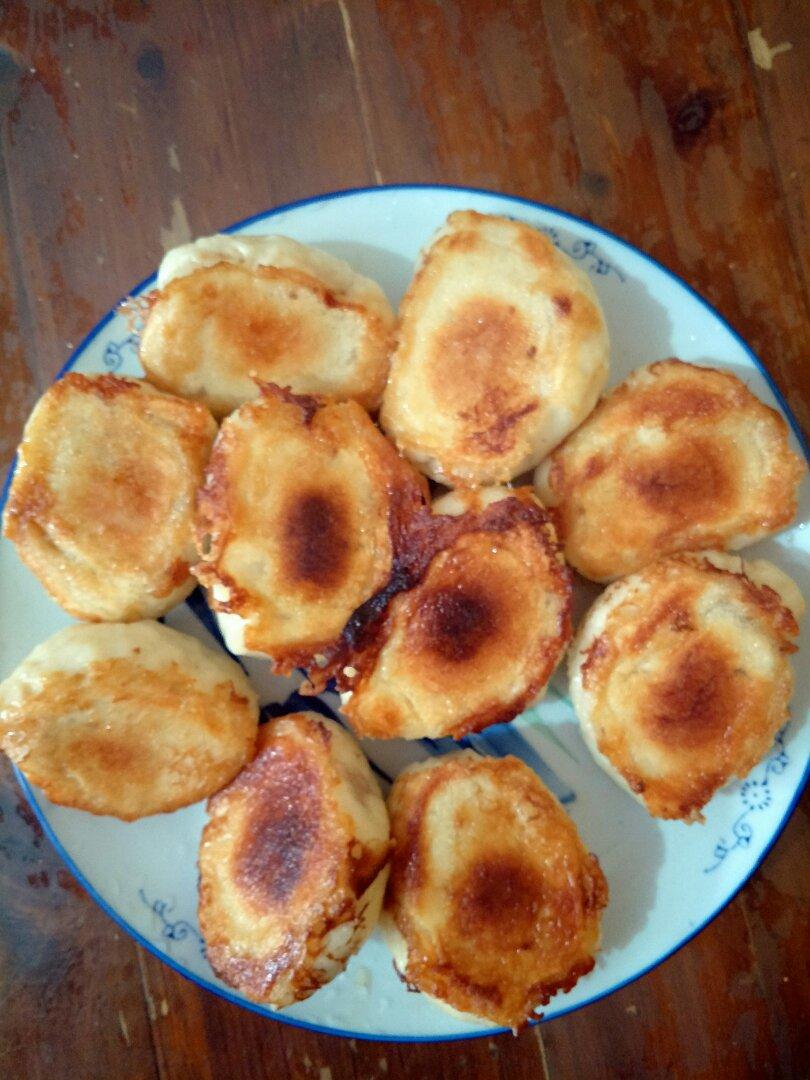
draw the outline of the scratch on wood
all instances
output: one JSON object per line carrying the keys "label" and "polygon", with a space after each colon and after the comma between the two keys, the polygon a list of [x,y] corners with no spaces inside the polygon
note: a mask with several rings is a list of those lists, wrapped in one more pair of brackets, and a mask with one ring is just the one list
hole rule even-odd
{"label": "scratch on wood", "polygon": [[374,173],[375,181],[378,185],[383,183],[383,177],[379,166],[373,141],[369,106],[360,73],[359,65],[350,16],[344,0],[338,0],[338,5],[340,12],[352,69],[355,86],[359,101],[364,137],[368,156]]}
{"label": "scratch on wood", "polygon": [[128,1026],[123,1012],[119,1010],[118,1015],[120,1029],[125,1043],[128,1048],[131,1044]]}
{"label": "scratch on wood", "polygon": [[767,984],[760,966],[759,959],[756,951],[754,930],[747,909],[745,897],[741,897],[733,904],[741,913],[746,930],[747,944],[751,963],[760,993],[763,999],[767,999],[769,993]]}
{"label": "scratch on wood", "polygon": [[545,1050],[541,1033],[540,1025],[537,1025],[533,1030],[537,1042],[542,1070],[542,1076],[545,1080],[549,1080],[550,1075]]}
{"label": "scratch on wood", "polygon": [[191,239],[191,231],[185,209],[179,196],[175,196],[171,203],[172,210],[170,223],[168,228],[160,228],[160,239],[163,249],[167,250],[180,244],[187,242]]}
{"label": "scratch on wood", "polygon": [[[144,954],[142,949],[138,949],[137,953],[142,992],[145,1000],[149,1022],[154,1024],[157,1019],[154,998],[151,992],[146,964]],[[164,1017],[168,1011],[165,999],[162,999],[160,1005],[160,1013]],[[123,1017],[119,1012],[119,1018]]]}

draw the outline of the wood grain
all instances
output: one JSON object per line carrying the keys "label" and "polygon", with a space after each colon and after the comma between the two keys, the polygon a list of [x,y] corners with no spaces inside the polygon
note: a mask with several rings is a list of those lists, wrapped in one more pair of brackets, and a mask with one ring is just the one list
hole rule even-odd
{"label": "wood grain", "polygon": [[[771,864],[806,831],[806,810],[795,815],[772,858],[748,885],[741,898],[727,907],[710,926],[681,951],[643,979],[579,1013],[544,1026],[543,1037],[551,1075],[576,1076],[577,1060],[593,1061],[593,1078],[635,1077],[763,1077],[802,1076],[806,1068],[808,1049],[799,1019],[810,991],[802,963],[792,952],[807,942],[807,925],[800,926],[799,904],[785,900],[767,912],[773,919],[765,929],[761,915],[757,929],[766,936],[755,942],[751,935],[748,898],[770,890],[766,880]],[[792,981],[793,1002],[784,1002],[784,990]],[[791,1039],[782,1025],[800,1023]],[[762,961],[776,974],[763,979]],[[795,880],[795,888],[800,896],[807,885]],[[780,989],[774,982],[786,978]]]}
{"label": "wood grain", "polygon": [[[776,378],[803,425],[810,423],[810,323],[798,249],[753,83],[751,62],[730,5],[629,0],[598,6],[588,2],[512,3],[437,4],[429,0],[411,0],[405,19],[402,4],[381,2],[376,26],[371,0],[347,0],[367,97],[374,104],[372,133],[382,178],[390,181],[402,166],[400,149],[390,148],[387,117],[396,115],[395,142],[430,157],[431,177],[457,183],[477,183],[559,205],[620,233],[698,287],[748,339]],[[801,92],[801,75],[791,93]],[[405,131],[406,116],[416,121]]]}
{"label": "wood grain", "polygon": [[137,950],[134,942],[111,922],[81,889],[48,844],[31,809],[17,789],[4,756],[0,760],[0,874],[3,880],[0,916],[0,1076],[50,1080],[66,1077],[114,1076],[144,1078],[155,1076],[155,1060],[147,1010],[139,979]]}
{"label": "wood grain", "polygon": [[[491,187],[558,205],[621,234],[671,267],[712,300],[758,351],[807,429],[810,423],[808,186],[809,6],[799,0],[616,0],[599,6],[585,0],[325,0],[273,2],[11,0],[0,11],[0,455],[8,461],[30,403],[101,314],[157,264],[165,247],[278,203],[331,189],[383,182],[439,182]],[[398,1046],[330,1038],[274,1024],[197,989],[126,938],[75,885],[37,832],[6,768],[0,780],[0,1076],[343,1078],[506,1077],[801,1077],[810,1074],[807,1016],[810,802],[806,796],[774,850],[737,900],[693,942],[645,978],[587,1009],[520,1035],[441,1046]],[[791,42],[766,71],[752,61],[747,34],[758,26],[769,43]]]}
{"label": "wood grain", "polygon": [[807,5],[800,0],[787,0],[781,3],[763,3],[758,0],[735,0],[734,12],[740,40],[746,45],[750,33],[759,31],[771,49],[790,47],[772,58],[770,69],[757,64],[748,50],[749,75],[760,115],[764,122],[764,134],[771,156],[781,202],[788,217],[790,242],[796,262],[801,267],[801,284],[806,296],[810,279],[810,112],[810,68],[806,60],[810,47],[810,20]]}

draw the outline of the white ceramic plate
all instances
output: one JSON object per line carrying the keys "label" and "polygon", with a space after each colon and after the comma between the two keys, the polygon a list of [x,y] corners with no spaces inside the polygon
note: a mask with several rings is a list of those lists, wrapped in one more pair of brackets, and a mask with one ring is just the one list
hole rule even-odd
{"label": "white ceramic plate", "polygon": [[[549,1019],[587,1004],[640,976],[690,939],[723,908],[757,867],[786,821],[806,779],[810,728],[805,721],[810,701],[810,665],[798,662],[793,717],[770,753],[743,783],[734,783],[711,801],[704,826],[654,821],[593,763],[579,736],[562,671],[556,675],[544,702],[508,726],[494,726],[468,743],[484,754],[516,753],[534,767],[564,802],[589,849],[598,854],[612,894],[604,921],[603,947],[594,970],[567,995],[558,995],[544,1012]],[[557,210],[501,195],[465,189],[406,186],[338,193],[279,208],[233,227],[235,233],[282,233],[333,252],[380,282],[395,305],[407,285],[419,248],[452,210],[463,208],[512,215],[542,229],[589,273],[605,309],[612,342],[612,385],[643,363],[670,356],[731,369],[742,377],[759,397],[788,414],[772,383],[746,344],[701,298],[668,271],[620,239]],[[492,1033],[486,1026],[453,1018],[399,983],[383,942],[373,937],[336,980],[306,1001],[278,1014],[248,1003],[217,980],[206,961],[196,922],[197,844],[204,818],[204,804],[129,824],[52,805],[17,774],[49,837],[73,872],[106,912],[165,962],[208,989],[286,1023],[362,1038],[440,1040]],[[0,675],[5,675],[38,643],[71,620],[48,597],[5,540],[0,545]],[[88,336],[65,367],[87,372],[112,371],[139,375],[135,342],[121,316],[110,312]],[[810,501],[806,486],[797,525],[751,551],[773,559],[800,581],[808,597]],[[392,776],[408,762],[451,748],[443,743],[367,742],[364,748],[381,776]],[[247,660],[246,666],[271,714],[300,708],[293,691],[300,680],[272,678],[264,661]],[[213,625],[199,598],[169,614],[167,622],[212,642]],[[334,694],[321,698],[324,709],[337,706]],[[805,629],[801,657],[810,647]],[[133,291],[152,288],[153,277]]]}

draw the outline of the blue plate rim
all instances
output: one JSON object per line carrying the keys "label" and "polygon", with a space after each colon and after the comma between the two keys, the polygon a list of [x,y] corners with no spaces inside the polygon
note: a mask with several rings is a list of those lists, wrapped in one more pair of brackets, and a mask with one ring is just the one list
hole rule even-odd
{"label": "blue plate rim", "polygon": [[[430,190],[489,196],[551,213],[573,223],[590,229],[636,254],[681,286],[727,330],[748,356],[765,379],[799,443],[806,460],[810,463],[810,446],[783,395],[770,373],[742,336],[716,308],[677,274],[656,259],[616,234],[579,216],[549,204],[491,189],[447,184],[402,183],[339,189],[289,202],[249,216],[218,231],[229,233],[293,209],[355,195]],[[34,789],[15,765],[14,773],[45,834],[61,859],[98,906],[140,945],[183,977],[229,1002],[270,1019],[321,1034],[387,1043],[426,1043],[462,1041],[508,1033],[507,1027],[436,1036],[380,1035],[326,1027],[276,1012],[237,996],[193,973],[145,938],[107,903],[85,877],[60,841],[40,809]],[[810,758],[789,805],[762,852],[743,879],[703,922],[663,955],[619,984],[585,1001],[565,1008],[550,1019],[556,1020],[595,1003],[635,982],[666,961],[703,931],[735,898],[764,861],[784,829],[810,778]],[[86,334],[54,377],[54,382],[72,368],[86,349],[116,315],[124,296]],[[9,467],[0,496],[0,514],[3,509],[16,464],[16,454]],[[153,272],[132,288],[126,297],[140,293],[156,281],[157,274]]]}

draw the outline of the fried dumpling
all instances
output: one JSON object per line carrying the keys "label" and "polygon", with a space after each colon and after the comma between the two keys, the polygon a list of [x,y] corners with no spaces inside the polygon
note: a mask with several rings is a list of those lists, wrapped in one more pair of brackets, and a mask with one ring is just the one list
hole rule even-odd
{"label": "fried dumpling", "polygon": [[141,380],[115,376],[68,373],[51,387],[36,405],[26,425],[4,516],[4,532],[56,602],[73,616],[87,620],[129,621],[162,615],[186,597],[196,585],[188,567],[194,560],[194,502],[217,427],[206,407],[160,392]]}
{"label": "fried dumpling", "polygon": [[535,774],[516,757],[489,758],[465,750],[410,767],[397,778],[389,796],[393,848],[390,880],[381,925],[394,954],[395,965],[407,984],[454,1010],[519,1030],[554,993],[570,990],[593,966],[600,939],[600,915],[608,900],[607,885],[596,857],[587,852],[571,819]]}
{"label": "fried dumpling", "polygon": [[655,816],[688,821],[701,820],[701,810],[715,792],[734,777],[743,778],[772,746],[776,734],[786,721],[794,679],[789,661],[804,603],[796,585],[774,565],[764,560],[745,562],[739,557],[715,551],[667,556],[612,584],[596,601],[581,624],[569,655],[571,697],[585,740],[597,762]]}
{"label": "fried dumpling", "polygon": [[379,406],[393,343],[394,315],[380,287],[336,257],[283,236],[240,236],[218,235],[199,239],[168,252],[161,266],[156,294],[151,295],[140,345],[140,359],[149,379],[158,387],[205,403],[218,418],[259,394],[256,380],[276,382],[298,393],[317,393],[338,400],[355,400],[371,411]]}
{"label": "fried dumpling", "polygon": [[608,371],[608,335],[599,302],[585,273],[544,235],[522,222],[460,210],[452,214],[426,250],[401,306],[399,334],[381,412],[381,424],[402,451],[428,476],[453,488],[503,483],[534,466],[589,414],[605,384]]}
{"label": "fried dumpling", "polygon": [[31,782],[42,788],[51,802],[126,820],[172,811],[211,795],[229,782],[252,756],[257,733],[258,709],[257,698],[238,663],[194,638],[151,620],[122,624],[69,625],[38,646],[0,686],[0,746]]}
{"label": "fried dumpling", "polygon": [[798,485],[807,468],[788,446],[788,427],[782,416],[758,400],[734,374],[669,359],[638,369],[599,404],[590,417],[537,469],[536,486],[541,500],[555,512],[568,561],[584,576],[601,583],[639,569],[660,555],[704,548],[737,550],[785,527],[796,513]]}
{"label": "fried dumpling", "polygon": [[198,501],[198,532],[201,560],[193,570],[205,588],[231,652],[270,656],[279,672],[288,673],[297,666],[323,666],[338,645],[351,614],[389,581],[403,523],[424,503],[424,483],[384,437],[356,402],[326,404],[266,385],[259,400],[245,404],[223,422]]}
{"label": "fried dumpling", "polygon": [[437,514],[423,518],[410,532],[410,586],[392,596],[379,620],[366,629],[349,664],[337,672],[344,713],[358,734],[376,738],[458,737],[497,722],[509,721],[538,698],[570,641],[571,576],[563,560],[550,519],[528,488],[453,495],[437,502]]}
{"label": "fried dumpling", "polygon": [[199,918],[209,961],[219,977],[252,999],[279,1008],[305,998],[340,973],[376,924],[388,875],[389,825],[385,804],[369,766],[355,740],[335,722],[312,713],[299,713],[275,719],[261,728],[257,756],[232,784],[209,802],[209,820],[203,832],[199,853],[200,883]]}

